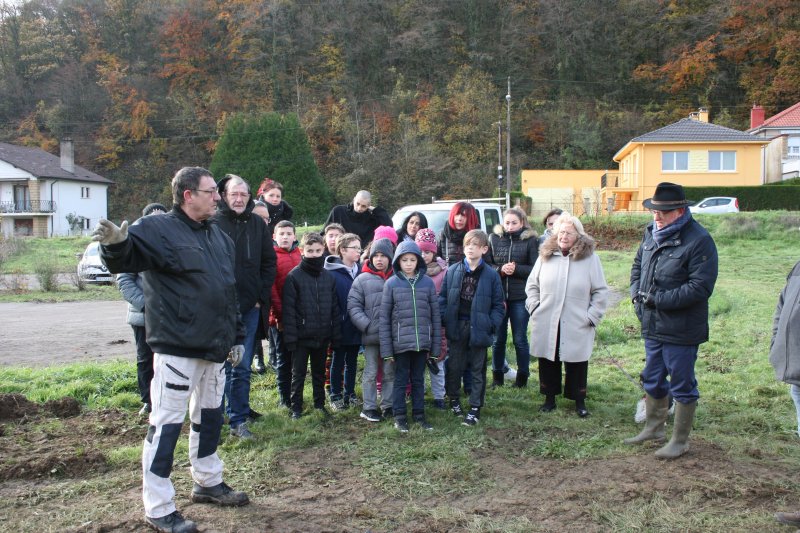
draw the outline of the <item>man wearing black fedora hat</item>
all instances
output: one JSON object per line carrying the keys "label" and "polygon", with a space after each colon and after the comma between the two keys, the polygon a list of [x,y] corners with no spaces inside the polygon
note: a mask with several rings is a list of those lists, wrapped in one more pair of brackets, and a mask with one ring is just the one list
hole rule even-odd
{"label": "man wearing black fedora hat", "polygon": [[643,206],[651,211],[654,220],[646,228],[632,267],[630,291],[645,342],[646,362],[642,375],[646,396],[646,426],[638,435],[625,440],[626,445],[652,440],[664,440],[670,393],[675,401],[675,420],[671,440],[656,452],[657,457],[667,459],[677,458],[688,451],[688,441],[699,396],[694,370],[699,344],[708,340],[708,301],[713,291],[718,271],[718,258],[715,243],[705,228],[693,219],[681,185],[662,181],[657,187],[653,197],[644,201]]}

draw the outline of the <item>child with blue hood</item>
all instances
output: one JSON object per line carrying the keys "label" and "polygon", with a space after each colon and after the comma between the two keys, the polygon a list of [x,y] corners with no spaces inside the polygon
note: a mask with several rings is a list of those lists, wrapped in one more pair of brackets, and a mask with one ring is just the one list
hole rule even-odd
{"label": "child with blue hood", "polygon": [[395,274],[384,283],[380,315],[380,344],[381,356],[386,360],[393,361],[395,366],[393,409],[395,428],[404,433],[409,431],[406,403],[404,391],[410,376],[411,384],[412,419],[425,430],[433,429],[424,417],[424,373],[427,358],[438,358],[441,345],[441,322],[436,288],[432,280],[426,273],[426,266],[419,247],[414,241],[403,241],[397,248],[392,266]]}

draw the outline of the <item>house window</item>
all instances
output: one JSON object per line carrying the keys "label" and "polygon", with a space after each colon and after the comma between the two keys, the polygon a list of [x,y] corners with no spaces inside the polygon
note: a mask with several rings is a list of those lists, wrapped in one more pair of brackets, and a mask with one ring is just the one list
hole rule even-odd
{"label": "house window", "polygon": [[662,171],[688,171],[688,159],[689,151],[664,151],[662,154]]}
{"label": "house window", "polygon": [[84,230],[88,230],[92,229],[91,226],[90,219],[88,218],[82,217],[83,223],[83,228]]}
{"label": "house window", "polygon": [[81,187],[81,198],[85,198],[86,199],[90,198],[90,188],[88,187]]}
{"label": "house window", "polygon": [[787,155],[791,158],[800,158],[800,137],[789,137],[788,140]]}
{"label": "house window", "polygon": [[708,171],[736,171],[736,151],[708,151],[709,157]]}

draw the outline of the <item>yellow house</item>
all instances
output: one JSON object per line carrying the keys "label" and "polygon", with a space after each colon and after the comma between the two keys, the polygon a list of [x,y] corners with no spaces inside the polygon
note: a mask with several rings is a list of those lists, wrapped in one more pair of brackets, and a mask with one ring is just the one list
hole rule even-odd
{"label": "yellow house", "polygon": [[607,210],[620,211],[643,211],[642,200],[652,197],[658,183],[664,181],[674,182],[685,186],[755,186],[764,184],[764,170],[762,154],[762,147],[769,142],[740,131],[708,123],[708,111],[701,107],[700,111],[672,124],[634,138],[615,154],[613,160],[619,164],[619,170],[606,173],[602,176],[600,196],[602,204]]}
{"label": "yellow house", "polygon": [[521,170],[521,191],[532,199],[531,214],[534,219],[542,217],[552,208],[557,207],[577,215],[596,213],[603,206],[600,202],[601,178],[608,171],[602,170]]}

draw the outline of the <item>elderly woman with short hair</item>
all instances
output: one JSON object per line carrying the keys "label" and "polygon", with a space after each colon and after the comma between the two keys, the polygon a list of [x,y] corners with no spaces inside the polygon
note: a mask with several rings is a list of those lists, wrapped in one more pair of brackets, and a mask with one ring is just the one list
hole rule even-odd
{"label": "elderly woman with short hair", "polygon": [[604,316],[608,299],[608,289],[599,257],[594,253],[595,241],[586,234],[580,220],[564,211],[555,222],[553,234],[539,247],[539,257],[526,283],[526,308],[531,316],[531,354],[539,359],[540,392],[547,398],[539,410],[547,413],[556,409],[555,397],[562,392],[561,365],[563,361],[565,370],[564,397],[575,401],[576,414],[583,418],[590,414],[585,405],[588,371],[588,361],[592,352],[596,327]]}

